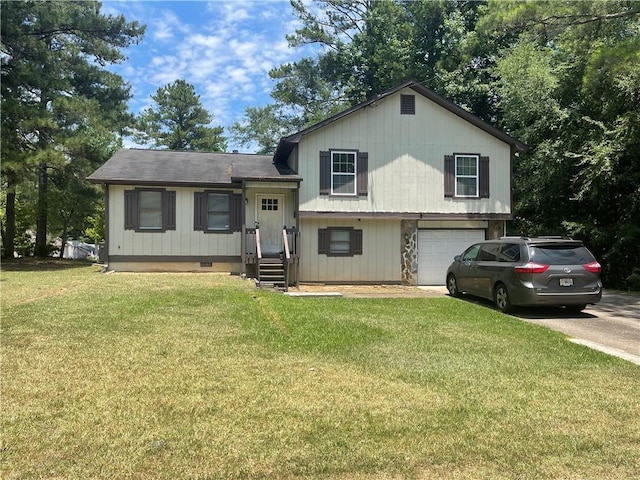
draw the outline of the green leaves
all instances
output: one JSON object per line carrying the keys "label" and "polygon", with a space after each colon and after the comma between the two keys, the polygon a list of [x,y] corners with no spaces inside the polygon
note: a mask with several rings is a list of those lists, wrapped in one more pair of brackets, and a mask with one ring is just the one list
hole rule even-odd
{"label": "green leaves", "polygon": [[[145,29],[136,22],[127,22],[123,16],[105,16],[100,13],[100,2],[70,2],[15,1],[3,3],[1,22],[2,75],[0,85],[2,96],[2,179],[16,195],[16,204],[34,199],[25,197],[36,181],[38,186],[36,216],[18,208],[17,214],[29,214],[28,218],[17,218],[13,199],[6,204],[5,219],[19,226],[18,231],[7,225],[7,238],[3,237],[7,255],[13,255],[13,235],[20,237],[25,228],[37,230],[36,253],[47,253],[48,233],[58,235],[59,229],[48,232],[49,214],[54,224],[58,200],[52,205],[49,177],[52,173],[60,184],[84,180],[84,176],[105,161],[119,141],[118,135],[131,120],[126,103],[130,96],[129,88],[120,77],[102,69],[104,65],[125,60],[121,50],[140,40]],[[88,209],[92,211],[95,194],[80,196]],[[90,192],[85,183],[73,191]],[[62,202],[73,201],[70,195],[61,195]]]}
{"label": "green leaves", "polygon": [[195,87],[183,80],[179,80],[158,89],[156,93],[152,95],[155,105],[144,110],[137,119],[136,130],[134,138],[141,143],[152,143],[154,148],[165,147],[172,150],[191,150],[222,151],[226,150],[226,140],[223,136],[223,127],[208,127],[214,117],[201,105],[199,96],[195,92]]}
{"label": "green leaves", "polygon": [[495,85],[503,115],[503,124],[524,141],[535,147],[532,153],[518,160],[515,165],[516,229],[522,233],[566,233],[583,239],[602,261],[605,285],[626,288],[631,285],[633,259],[640,255],[637,221],[640,216],[640,165],[637,161],[640,133],[640,9],[628,2],[490,2],[479,26],[486,34],[510,45],[501,52],[494,71],[497,78]]}

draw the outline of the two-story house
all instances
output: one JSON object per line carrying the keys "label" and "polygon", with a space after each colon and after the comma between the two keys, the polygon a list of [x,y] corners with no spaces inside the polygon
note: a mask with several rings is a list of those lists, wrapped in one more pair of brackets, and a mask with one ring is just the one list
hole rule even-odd
{"label": "two-story house", "polygon": [[106,197],[106,260],[110,269],[138,271],[144,270],[231,271],[257,278],[262,283],[373,283],[423,285],[444,284],[445,271],[453,256],[475,241],[501,236],[512,213],[511,180],[513,158],[527,146],[414,81],[407,81],[365,102],[281,140],[273,156],[151,150],[121,150],[89,177],[90,181],[104,185]]}

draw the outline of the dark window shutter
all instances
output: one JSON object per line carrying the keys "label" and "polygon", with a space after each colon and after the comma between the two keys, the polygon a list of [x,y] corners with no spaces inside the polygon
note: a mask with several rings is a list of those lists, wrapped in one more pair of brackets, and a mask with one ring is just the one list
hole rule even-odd
{"label": "dark window shutter", "polygon": [[242,194],[230,194],[230,213],[229,211],[230,219],[230,229],[233,231],[240,231],[242,228]]}
{"label": "dark window shutter", "polygon": [[479,175],[479,198],[490,198],[489,179],[489,156],[480,156]]}
{"label": "dark window shutter", "polygon": [[328,229],[318,229],[318,254],[325,254],[325,255],[329,254],[330,244],[330,233]]}
{"label": "dark window shutter", "polygon": [[454,197],[455,193],[455,159],[453,155],[445,155],[444,164],[444,197]]}
{"label": "dark window shutter", "polygon": [[367,196],[368,192],[368,152],[358,152],[357,165],[357,187],[358,195],[363,196]]}
{"label": "dark window shutter", "polygon": [[165,205],[163,210],[164,220],[164,230],[176,230],[176,191],[165,191],[164,198]]}
{"label": "dark window shutter", "polygon": [[124,217],[124,226],[125,230],[135,230],[137,227],[137,192],[134,190],[124,190],[124,204],[125,208]]}
{"label": "dark window shutter", "polygon": [[415,95],[400,95],[401,114],[415,115]]}
{"label": "dark window shutter", "polygon": [[205,192],[194,192],[194,230],[198,231],[202,231],[206,230],[207,216],[207,203],[206,201],[207,197]]}
{"label": "dark window shutter", "polygon": [[351,231],[351,250],[353,255],[362,255],[363,248],[362,244],[363,238],[363,231],[358,229],[359,230],[355,229]]}
{"label": "dark window shutter", "polygon": [[320,189],[320,195],[329,195],[331,188],[331,157],[329,151],[320,151],[320,179],[319,183]]}

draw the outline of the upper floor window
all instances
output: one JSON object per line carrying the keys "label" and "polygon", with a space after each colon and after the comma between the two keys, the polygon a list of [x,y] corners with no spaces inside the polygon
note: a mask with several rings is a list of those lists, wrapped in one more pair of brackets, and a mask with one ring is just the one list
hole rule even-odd
{"label": "upper floor window", "polygon": [[356,152],[347,152],[331,151],[332,158],[331,165],[332,169],[331,172],[331,193],[335,195],[356,195]]}
{"label": "upper floor window", "polygon": [[355,150],[329,150],[331,151],[320,151],[320,195],[351,196],[366,196],[368,193],[368,153]]}
{"label": "upper floor window", "polygon": [[478,167],[479,157],[476,155],[471,156],[463,155],[455,155],[455,196],[460,197],[478,197]]}
{"label": "upper floor window", "polygon": [[444,193],[445,197],[466,198],[490,198],[489,185],[489,157],[476,154],[454,154],[452,155],[445,155],[444,168]]}
{"label": "upper floor window", "polygon": [[176,202],[176,192],[163,189],[149,189],[140,188],[133,190],[125,190],[124,195],[125,211],[124,220],[124,228],[128,230],[134,230],[142,232],[163,232],[167,230],[175,230]]}

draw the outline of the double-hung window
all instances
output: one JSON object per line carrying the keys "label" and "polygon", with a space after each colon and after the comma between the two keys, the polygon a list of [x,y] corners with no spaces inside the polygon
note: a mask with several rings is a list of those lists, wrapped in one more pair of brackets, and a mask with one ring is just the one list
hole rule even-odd
{"label": "double-hung window", "polygon": [[159,230],[163,228],[162,215],[162,191],[138,191],[138,229],[143,230]]}
{"label": "double-hung window", "polygon": [[134,190],[124,190],[125,211],[124,220],[126,230],[135,230],[141,232],[163,232],[167,230],[175,230],[176,226],[176,192],[160,188],[138,188]]}
{"label": "double-hung window", "polygon": [[445,155],[444,162],[444,196],[451,198],[469,199],[480,198],[490,198],[489,157],[478,154],[458,153],[451,155]]}
{"label": "double-hung window", "polygon": [[455,155],[455,197],[478,197],[478,185],[479,157],[476,155]]}
{"label": "double-hung window", "polygon": [[334,195],[356,195],[356,152],[331,151],[331,193]]}
{"label": "double-hung window", "polygon": [[207,230],[230,230],[230,203],[228,194],[208,193],[207,196]]}
{"label": "double-hung window", "polygon": [[327,229],[318,229],[318,253],[330,256],[347,256],[362,255],[362,230],[349,227],[328,227]]}
{"label": "double-hung window", "polygon": [[207,191],[203,192],[195,192],[194,197],[194,230],[209,233],[230,233],[241,230],[242,218],[241,195],[225,191]]}
{"label": "double-hung window", "polygon": [[338,150],[320,151],[320,174],[319,191],[320,195],[361,197],[360,196],[368,196],[368,153],[355,150]]}

